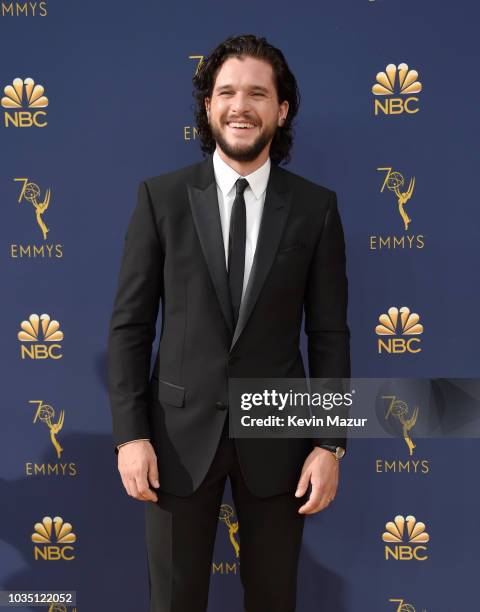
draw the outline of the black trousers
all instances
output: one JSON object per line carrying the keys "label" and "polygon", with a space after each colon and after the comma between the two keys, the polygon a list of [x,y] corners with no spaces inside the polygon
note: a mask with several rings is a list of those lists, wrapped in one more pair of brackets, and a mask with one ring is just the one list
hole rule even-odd
{"label": "black trousers", "polygon": [[294,612],[296,604],[297,572],[305,515],[298,514],[298,508],[307,500],[308,494],[296,499],[293,492],[260,499],[249,492],[240,470],[234,441],[228,437],[228,418],[227,420],[213,462],[202,484],[190,497],[180,497],[163,492],[158,489],[158,503],[146,502],[146,531],[151,603],[149,612],[206,612],[215,538],[226,478],[230,477],[233,499],[239,524],[240,562],[240,576],[244,591],[244,607],[246,612]]}

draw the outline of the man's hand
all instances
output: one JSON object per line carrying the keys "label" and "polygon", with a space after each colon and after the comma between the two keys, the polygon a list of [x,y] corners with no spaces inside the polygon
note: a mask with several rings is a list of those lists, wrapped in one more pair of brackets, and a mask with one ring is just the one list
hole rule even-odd
{"label": "man's hand", "polygon": [[305,460],[295,495],[297,497],[303,496],[307,490],[309,483],[311,483],[312,487],[309,499],[304,505],[299,508],[298,512],[305,514],[314,514],[327,507],[334,498],[337,490],[339,477],[339,463],[331,451],[319,447],[315,447]]}
{"label": "man's hand", "polygon": [[153,447],[149,441],[139,440],[121,446],[118,451],[118,467],[124,487],[129,495],[139,500],[157,502],[157,494],[149,487],[149,483],[153,488],[159,488],[159,479],[157,462],[157,458]]}

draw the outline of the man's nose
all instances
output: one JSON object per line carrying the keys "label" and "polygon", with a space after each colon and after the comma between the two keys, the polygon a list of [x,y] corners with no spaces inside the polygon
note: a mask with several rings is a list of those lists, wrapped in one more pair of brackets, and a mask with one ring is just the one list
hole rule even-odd
{"label": "man's nose", "polygon": [[250,110],[250,103],[248,95],[238,92],[231,100],[231,111],[234,111],[235,114],[239,115],[246,110]]}

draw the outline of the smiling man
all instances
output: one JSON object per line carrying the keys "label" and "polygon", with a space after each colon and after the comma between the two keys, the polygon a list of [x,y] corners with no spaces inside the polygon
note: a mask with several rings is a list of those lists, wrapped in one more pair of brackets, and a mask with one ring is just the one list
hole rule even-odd
{"label": "smiling man", "polygon": [[[289,161],[293,142],[292,123],[300,104],[296,81],[280,50],[252,34],[224,40],[201,64],[194,78],[197,124],[204,161],[141,182],[136,207],[128,227],[110,327],[108,350],[108,378],[119,472],[128,495],[146,503],[146,529],[151,599],[150,612],[206,612],[212,556],[225,482],[229,477],[239,525],[241,578],[246,612],[293,612],[296,606],[297,569],[305,516],[326,509],[336,495],[339,477],[339,460],[345,451],[346,439],[231,439],[228,434],[229,382],[231,378],[305,378],[299,342],[303,311],[308,342],[308,361],[310,377],[350,377],[350,367],[344,239],[335,193],[279,166]],[[160,304],[162,317],[160,344],[150,378],[151,351]]]}

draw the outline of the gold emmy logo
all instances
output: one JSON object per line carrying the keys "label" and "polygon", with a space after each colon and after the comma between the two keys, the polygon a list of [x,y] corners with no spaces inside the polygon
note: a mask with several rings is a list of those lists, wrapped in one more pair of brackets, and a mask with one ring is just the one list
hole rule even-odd
{"label": "gold emmy logo", "polygon": [[[56,604],[51,604],[51,605],[48,610],[48,612],[68,612],[68,607],[62,604],[54,603]],[[75,607],[71,609],[71,612],[77,612],[77,608]]]}
{"label": "gold emmy logo", "polygon": [[43,237],[43,242],[39,244],[10,244],[11,258],[36,258],[49,259],[53,257],[58,258],[63,257],[63,245],[50,243],[46,242],[48,234],[50,230],[45,223],[44,216],[51,203],[51,188],[47,188],[42,199],[41,194],[41,190],[39,186],[28,178],[13,178],[15,182],[23,183],[18,198],[18,204],[23,202],[32,204],[35,215],[36,223]]}
{"label": "gold emmy logo", "polygon": [[385,546],[385,560],[392,558],[396,560],[417,560],[422,561],[428,558],[426,554],[427,547],[424,544],[428,543],[430,539],[429,535],[425,530],[426,525],[422,522],[417,522],[415,517],[410,515],[405,518],[401,515],[397,515],[392,522],[387,522],[385,526],[386,531],[382,535],[383,542],[390,544],[394,544],[394,546]]}
{"label": "gold emmy logo", "polygon": [[38,404],[38,406],[32,423],[43,422],[48,427],[52,444],[56,450],[57,456],[60,460],[63,449],[56,438],[56,435],[60,432],[63,427],[64,421],[64,411],[60,410],[60,415],[56,423],[54,422],[55,412],[53,407],[44,403],[40,400],[31,400],[30,403]]}
{"label": "gold emmy logo", "polygon": [[408,448],[410,456],[413,456],[413,451],[416,446],[412,440],[409,433],[416,423],[420,409],[416,406],[411,416],[408,416],[409,407],[407,403],[401,400],[397,400],[395,396],[382,396],[382,398],[390,400],[390,404],[386,412],[385,419],[387,420],[391,416],[399,422],[402,428],[403,437]]}
{"label": "gold emmy logo", "polygon": [[48,208],[50,203],[51,191],[47,189],[44,196],[43,201],[39,201],[40,195],[40,187],[35,183],[31,182],[26,178],[16,178],[13,180],[23,182],[23,188],[22,188],[17,202],[20,203],[24,200],[31,203],[34,206],[36,221],[42,233],[43,239],[46,240],[49,230],[43,220],[43,215]]}
{"label": "gold emmy logo", "polygon": [[[34,424],[41,422],[45,424],[48,429],[50,440],[55,450],[58,460],[60,460],[64,449],[59,442],[57,438],[58,433],[63,429],[65,417],[64,410],[61,410],[57,420],[55,420],[55,411],[53,407],[41,400],[28,400],[37,408],[33,420]],[[27,461],[25,464],[25,472],[26,476],[43,477],[53,477],[66,476],[75,477],[78,472],[77,464],[71,461],[65,463],[60,461],[38,463],[34,461]]]}
{"label": "gold emmy logo", "polygon": [[[416,612],[415,608],[412,604],[406,603],[404,599],[398,598],[392,598],[388,600],[390,602],[398,604],[396,608],[395,612]],[[423,608],[421,612],[427,612],[427,610]]]}
{"label": "gold emmy logo", "polygon": [[193,60],[197,60],[197,64],[195,69],[194,76],[197,74],[204,60],[205,55],[189,55],[188,58]]}
{"label": "gold emmy logo", "polygon": [[[58,321],[52,320],[48,314],[42,314],[40,317],[36,314],[31,314],[28,320],[22,321],[20,325],[21,329],[17,336],[22,343],[33,343],[30,345],[21,344],[21,358],[42,359],[52,358],[53,359],[60,359],[63,355],[57,352],[62,346],[57,343],[63,340],[64,336],[63,332],[59,329],[60,325]],[[39,343],[40,337],[40,320],[41,322],[42,334],[44,342],[51,343],[48,345]]]}
{"label": "gold emmy logo", "polygon": [[[240,553],[240,547],[236,538],[239,528],[238,521],[231,521],[234,514],[233,508],[227,504],[222,504],[220,508],[219,520],[225,524],[228,530],[229,539],[234,551],[236,559],[239,559]],[[226,562],[212,563],[212,573],[215,574],[219,573],[222,574],[236,574],[237,566],[237,562],[231,563]]]}
{"label": "gold emmy logo", "polygon": [[[20,78],[14,78],[12,85],[7,85],[4,89],[5,96],[1,100],[2,107],[6,109],[19,109],[26,108],[33,109],[46,108],[49,103],[48,98],[44,95],[44,86],[36,84],[32,78],[27,78],[24,80]],[[15,127],[45,127],[47,124],[45,120],[46,115],[46,111],[19,111],[15,110],[12,114],[5,112],[5,127],[12,125]]]}
{"label": "gold emmy logo", "polygon": [[387,314],[380,315],[379,320],[380,324],[376,326],[375,331],[378,336],[390,336],[387,340],[378,339],[378,353],[386,352],[396,354],[408,352],[411,353],[417,353],[421,351],[420,347],[415,348],[421,341],[419,338],[413,337],[406,340],[404,338],[392,337],[397,335],[397,331],[404,336],[417,336],[423,334],[423,326],[419,322],[419,315],[411,312],[409,308],[404,306],[399,309],[395,307],[390,307]]}
{"label": "gold emmy logo", "polygon": [[398,607],[396,608],[396,612],[415,612],[415,609],[413,605],[406,603],[405,603],[403,599],[396,599],[392,598],[388,600],[391,602],[398,603]]}
{"label": "gold emmy logo", "polygon": [[240,549],[239,544],[236,540],[235,537],[238,532],[239,526],[238,521],[231,521],[234,512],[231,506],[227,504],[222,504],[220,509],[219,520],[225,523],[226,527],[227,526],[229,538],[234,550],[236,558],[239,558],[239,551]]}
{"label": "gold emmy logo", "polygon": [[52,519],[50,516],[45,516],[40,523],[34,524],[34,532],[31,536],[31,540],[35,544],[34,549],[34,559],[37,560],[41,559],[51,561],[64,560],[69,561],[75,558],[73,544],[77,541],[71,524],[63,521],[62,517],[57,516]]}
{"label": "gold emmy logo", "polygon": [[[416,446],[411,437],[411,432],[417,421],[419,413],[419,407],[415,408],[410,416],[408,404],[405,401],[399,400],[394,396],[382,396],[383,399],[388,401],[388,407],[385,413],[385,420],[393,420],[397,422],[401,428],[403,438],[409,451],[409,457],[411,457]],[[375,471],[378,473],[404,473],[415,474],[419,473],[426,474],[430,472],[429,459],[410,459],[406,460],[394,459],[386,459],[382,458],[375,461]]]}
{"label": "gold emmy logo", "polygon": [[[196,125],[183,125],[183,137],[184,141],[195,141],[198,137],[198,129]],[[197,74],[204,60],[205,56],[203,55],[189,55],[188,58],[190,60],[195,60],[197,63],[195,67],[194,76]]]}
{"label": "gold emmy logo", "polygon": [[[412,198],[416,182],[415,177],[410,178],[407,188],[404,176],[399,171],[394,171],[392,167],[378,167],[377,171],[387,172],[379,193],[383,193],[387,189],[394,194],[398,212],[401,219],[404,231],[407,232],[412,220],[406,211],[405,207]],[[386,249],[401,249],[424,248],[425,244],[424,239],[424,235],[418,235],[403,233],[399,235],[371,235],[369,238],[371,251]]]}
{"label": "gold emmy logo", "polygon": [[[418,103],[418,98],[410,94],[419,94],[422,90],[422,85],[418,80],[418,72],[415,70],[410,70],[406,63],[402,63],[397,66],[394,64],[388,64],[384,72],[379,72],[376,76],[376,82],[372,87],[372,93],[376,96],[386,96],[384,101],[377,99],[374,102],[374,114],[378,115],[380,111],[387,115],[391,115],[400,114],[404,112],[411,114],[417,113],[419,109],[416,103]],[[392,97],[395,93],[409,97],[404,98]]]}
{"label": "gold emmy logo", "polygon": [[405,184],[405,180],[402,174],[398,171],[393,172],[391,167],[389,168],[377,168],[378,171],[386,171],[387,174],[380,191],[382,194],[385,188],[385,187],[396,195],[398,210],[404,224],[404,230],[407,231],[411,220],[405,210],[405,205],[412,197],[415,185],[415,177],[411,178],[407,189],[403,191],[401,190]]}
{"label": "gold emmy logo", "polygon": [[1,17],[23,17],[47,16],[47,4],[46,0],[41,0],[38,2],[13,1],[1,3]]}

